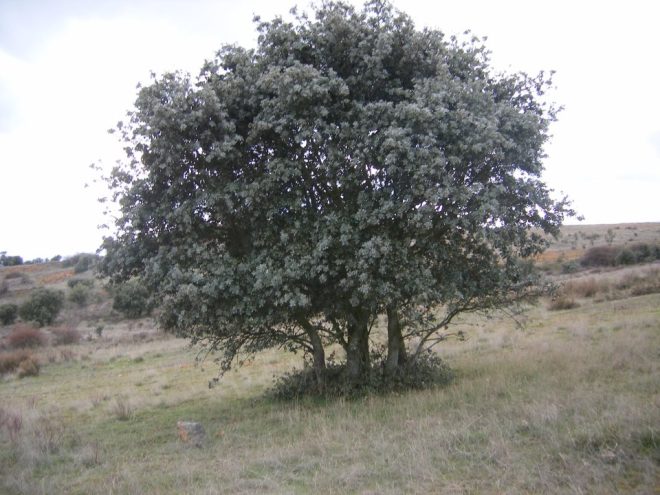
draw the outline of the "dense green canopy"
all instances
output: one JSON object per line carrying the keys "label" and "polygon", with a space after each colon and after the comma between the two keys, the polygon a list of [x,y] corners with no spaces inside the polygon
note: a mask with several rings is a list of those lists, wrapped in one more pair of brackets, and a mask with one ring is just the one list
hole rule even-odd
{"label": "dense green canopy", "polygon": [[542,98],[550,78],[499,74],[489,66],[488,52],[478,40],[460,41],[433,30],[417,31],[410,18],[381,1],[370,1],[359,11],[344,3],[324,2],[311,17],[295,14],[292,23],[277,18],[269,22],[256,21],[260,35],[255,51],[228,45],[205,64],[196,80],[182,73],[165,74],[141,89],[128,122],[117,124],[128,154],[109,179],[121,212],[114,236],[106,238],[103,271],[116,283],[138,276],[162,303],[161,320],[166,327],[222,350],[226,368],[240,351],[253,352],[274,346],[310,351],[317,369],[324,367],[324,346],[337,341],[347,350],[347,374],[357,379],[369,369],[369,330],[376,315],[388,314],[389,371],[432,342],[459,312],[502,307],[528,294],[535,280],[520,261],[545,249],[542,233],[556,233],[568,209],[566,201],[554,201],[541,179],[543,150],[555,112]]}

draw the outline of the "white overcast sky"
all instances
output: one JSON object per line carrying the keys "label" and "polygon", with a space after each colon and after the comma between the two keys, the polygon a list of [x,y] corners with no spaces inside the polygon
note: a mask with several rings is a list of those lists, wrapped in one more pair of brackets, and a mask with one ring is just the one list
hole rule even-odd
{"label": "white overcast sky", "polygon": [[[115,138],[105,132],[123,117],[134,101],[136,83],[149,81],[149,72],[182,69],[196,74],[204,59],[210,58],[223,43],[255,46],[256,36],[252,21],[253,13],[267,19],[279,14],[286,15],[296,0],[195,1],[85,0],[0,0],[0,250],[29,259],[95,251],[103,234],[96,227],[106,221],[96,200],[103,192],[88,165],[99,160],[108,168],[122,155]],[[394,5],[410,14],[419,27],[429,26],[453,35],[469,29],[478,36],[487,36],[495,66],[510,71],[557,70],[552,99],[566,107],[552,129],[553,139],[548,145],[545,178],[550,187],[571,197],[586,223],[604,223],[660,221],[660,4],[656,1],[582,1],[446,0],[440,1],[394,0]]]}

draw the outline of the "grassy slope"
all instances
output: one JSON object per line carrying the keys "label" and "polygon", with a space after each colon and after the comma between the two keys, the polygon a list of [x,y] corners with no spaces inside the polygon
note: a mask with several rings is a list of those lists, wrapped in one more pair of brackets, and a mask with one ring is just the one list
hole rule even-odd
{"label": "grassy slope", "polygon": [[[268,352],[242,371],[230,373],[219,386],[209,391],[207,381],[215,375],[211,362],[205,371],[194,365],[194,352],[186,348],[185,342],[156,335],[148,326],[129,328],[121,322],[107,326],[102,338],[95,337],[79,345],[43,351],[44,360],[55,353],[55,362],[45,365],[40,376],[20,380],[7,376],[0,384],[0,408],[23,417],[23,427],[13,441],[6,433],[0,437],[0,493],[573,493],[655,493],[660,485],[660,293],[614,300],[599,298],[580,299],[580,308],[550,313],[545,301],[528,312],[525,331],[517,329],[511,320],[472,318],[461,323],[471,338],[465,343],[449,342],[440,351],[458,374],[457,381],[446,389],[354,401],[275,403],[261,397],[272,377],[298,363],[293,357]],[[179,443],[175,425],[179,418],[203,422],[209,438],[202,450]],[[591,274],[597,280],[616,277],[616,272]],[[74,359],[61,359],[64,350],[72,351]],[[133,339],[138,330],[145,338]]]}

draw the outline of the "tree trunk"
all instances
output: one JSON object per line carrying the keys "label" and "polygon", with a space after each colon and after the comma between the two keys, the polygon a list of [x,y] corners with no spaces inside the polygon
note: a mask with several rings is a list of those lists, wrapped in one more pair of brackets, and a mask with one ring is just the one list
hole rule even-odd
{"label": "tree trunk", "polygon": [[396,369],[406,363],[407,359],[405,344],[402,334],[400,318],[398,310],[394,305],[387,308],[387,314],[388,322],[387,326],[388,332],[388,353],[385,365],[385,374],[389,375],[393,374]]}
{"label": "tree trunk", "polygon": [[368,315],[358,310],[356,313],[352,315],[348,323],[348,336],[347,359],[346,373],[350,380],[357,383],[369,370],[369,348]]}
{"label": "tree trunk", "polygon": [[326,367],[325,358],[325,353],[322,341],[317,329],[307,320],[303,320],[299,322],[307,334],[310,340],[312,346],[313,368],[314,369],[318,386],[321,387],[324,385],[324,371]]}

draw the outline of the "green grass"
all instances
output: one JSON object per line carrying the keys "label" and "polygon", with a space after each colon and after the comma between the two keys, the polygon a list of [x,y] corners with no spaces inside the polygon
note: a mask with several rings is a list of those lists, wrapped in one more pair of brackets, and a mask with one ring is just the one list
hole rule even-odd
{"label": "green grass", "polygon": [[[458,376],[446,389],[350,400],[277,402],[266,399],[263,394],[275,375],[300,364],[295,357],[269,351],[241,370],[229,373],[216,388],[208,389],[208,381],[216,374],[212,364],[195,367],[195,354],[184,342],[164,336],[135,343],[122,325],[108,325],[103,338],[67,347],[79,358],[45,363],[39,376],[21,379],[9,375],[0,382],[0,403],[5,411],[23,417],[23,428],[13,442],[5,429],[0,436],[0,493],[132,494],[229,493],[510,493],[655,493],[660,483],[660,293],[630,298],[627,293],[614,300],[583,296],[579,309],[548,312],[545,300],[527,313],[525,331],[506,318],[465,317],[459,325],[470,336],[466,342],[449,341],[439,350]],[[175,432],[177,420],[201,421],[209,437],[201,449],[181,444]],[[613,272],[592,275],[599,284],[616,284]],[[130,410],[126,418],[117,412],[118,400]]]}

